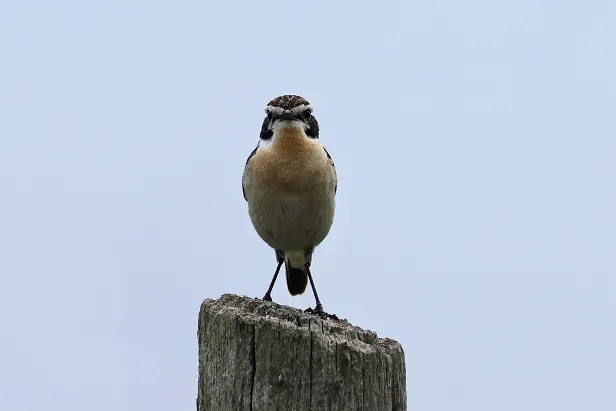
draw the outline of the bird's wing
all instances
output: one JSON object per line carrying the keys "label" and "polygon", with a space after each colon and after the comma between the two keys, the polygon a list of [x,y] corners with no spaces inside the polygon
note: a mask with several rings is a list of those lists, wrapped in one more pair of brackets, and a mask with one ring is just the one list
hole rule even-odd
{"label": "bird's wing", "polygon": [[[248,164],[248,163],[255,154],[257,152],[258,146],[250,153],[250,154],[246,160],[244,172],[246,171],[246,167]],[[244,175],[242,178],[242,190],[244,199],[247,201],[244,184]]]}
{"label": "bird's wing", "polygon": [[[334,173],[335,171],[335,165],[333,160],[331,156],[327,150],[326,150],[324,146],[323,148],[327,156],[330,161],[331,165],[334,169]],[[337,191],[337,181],[336,179],[335,192],[336,193]]]}

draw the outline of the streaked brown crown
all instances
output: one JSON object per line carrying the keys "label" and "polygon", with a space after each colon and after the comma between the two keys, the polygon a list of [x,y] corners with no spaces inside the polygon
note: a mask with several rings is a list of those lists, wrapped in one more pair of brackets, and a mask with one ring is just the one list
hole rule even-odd
{"label": "streaked brown crown", "polygon": [[279,107],[283,109],[292,109],[298,106],[303,105],[308,105],[310,104],[307,100],[300,96],[294,95],[283,95],[278,97],[277,97],[272,100],[267,104],[268,106]]}

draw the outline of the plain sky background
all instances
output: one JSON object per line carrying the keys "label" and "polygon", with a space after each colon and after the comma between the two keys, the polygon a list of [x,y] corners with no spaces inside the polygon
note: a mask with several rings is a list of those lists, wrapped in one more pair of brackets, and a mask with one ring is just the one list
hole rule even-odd
{"label": "plain sky background", "polygon": [[[612,1],[472,0],[352,2],[220,1],[2,1],[0,7],[0,407],[3,411],[56,410],[172,411],[195,409],[197,370],[196,317],[202,300],[228,293],[262,297],[275,267],[274,254],[253,231],[240,187],[244,162],[257,143],[265,103],[279,94],[301,94],[314,104],[323,143],[334,158],[339,177],[337,214],[332,232],[315,254],[313,272],[325,309],[402,343],[406,353],[409,411],[616,410],[616,3]],[[303,308],[314,305],[311,293],[292,299],[280,281],[272,294],[275,301]]]}

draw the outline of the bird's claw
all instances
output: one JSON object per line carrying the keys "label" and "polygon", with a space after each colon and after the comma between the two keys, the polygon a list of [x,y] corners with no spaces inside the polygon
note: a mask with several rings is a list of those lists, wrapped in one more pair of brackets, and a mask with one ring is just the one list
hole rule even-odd
{"label": "bird's claw", "polygon": [[303,311],[306,313],[313,314],[318,316],[322,319],[330,319],[336,321],[340,321],[336,314],[332,314],[326,313],[323,309],[322,305],[318,304],[317,304],[315,308],[311,308],[311,307]]}
{"label": "bird's claw", "polygon": [[272,299],[270,294],[269,293],[265,295],[262,299],[262,300],[270,302],[272,302]]}

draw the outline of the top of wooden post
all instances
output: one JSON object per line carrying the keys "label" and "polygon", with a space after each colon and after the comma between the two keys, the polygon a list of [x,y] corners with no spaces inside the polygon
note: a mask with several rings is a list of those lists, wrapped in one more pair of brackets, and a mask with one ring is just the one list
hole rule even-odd
{"label": "top of wooden post", "polygon": [[218,411],[235,410],[266,411],[281,410],[306,411],[323,410],[406,411],[406,386],[404,352],[400,344],[388,338],[378,338],[375,332],[364,330],[345,321],[324,320],[298,309],[261,300],[226,293],[217,300],[207,299],[201,305],[198,328],[199,350],[199,377],[197,407],[199,411],[214,410]]}

